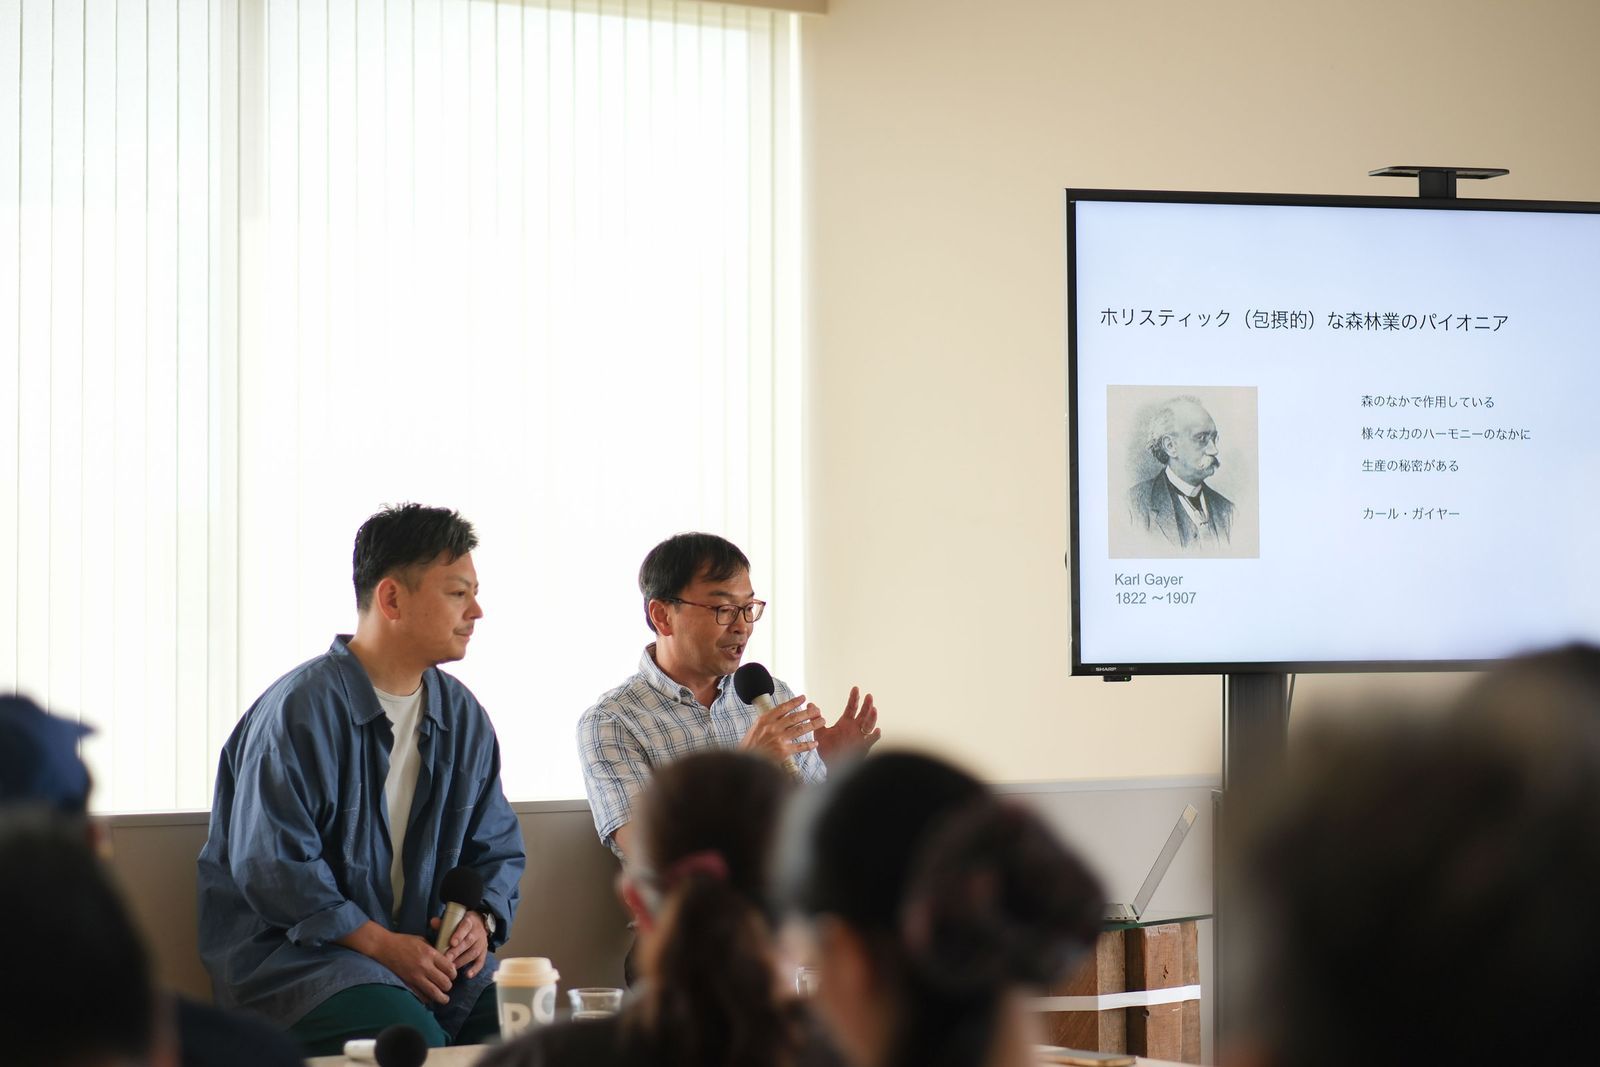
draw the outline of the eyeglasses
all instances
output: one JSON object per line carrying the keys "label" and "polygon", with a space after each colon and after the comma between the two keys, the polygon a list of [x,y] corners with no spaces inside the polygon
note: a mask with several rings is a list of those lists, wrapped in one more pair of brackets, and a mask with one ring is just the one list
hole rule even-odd
{"label": "eyeglasses", "polygon": [[699,607],[713,611],[717,625],[724,626],[731,625],[737,615],[741,615],[746,623],[754,623],[761,618],[767,602],[759,600],[753,600],[742,606],[728,604],[714,605],[687,601],[680,598],[664,598],[667,602]]}

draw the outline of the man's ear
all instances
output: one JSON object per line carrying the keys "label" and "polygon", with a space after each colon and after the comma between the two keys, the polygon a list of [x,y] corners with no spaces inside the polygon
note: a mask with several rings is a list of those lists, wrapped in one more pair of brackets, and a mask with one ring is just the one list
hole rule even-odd
{"label": "man's ear", "polygon": [[375,609],[388,621],[397,621],[401,613],[400,602],[401,588],[400,583],[394,576],[387,576],[380,580],[374,591],[373,602]]}
{"label": "man's ear", "polygon": [[656,633],[663,636],[672,636],[672,616],[671,606],[668,602],[652,598],[648,603],[648,612],[651,621],[654,625]]}

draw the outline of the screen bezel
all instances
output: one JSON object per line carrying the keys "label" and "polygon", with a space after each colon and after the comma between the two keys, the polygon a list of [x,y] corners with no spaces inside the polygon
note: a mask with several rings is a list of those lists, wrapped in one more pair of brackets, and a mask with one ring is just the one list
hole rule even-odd
{"label": "screen bezel", "polygon": [[1069,550],[1066,561],[1071,587],[1070,651],[1072,676],[1123,678],[1141,675],[1202,675],[1266,673],[1428,672],[1484,670],[1498,660],[1330,660],[1203,662],[1178,661],[1123,663],[1086,662],[1082,659],[1079,551],[1079,465],[1077,431],[1078,378],[1076,205],[1081,202],[1102,202],[1350,208],[1386,208],[1418,210],[1560,213],[1600,215],[1600,202],[1515,200],[1336,195],[1092,189],[1066,188],[1067,417]]}

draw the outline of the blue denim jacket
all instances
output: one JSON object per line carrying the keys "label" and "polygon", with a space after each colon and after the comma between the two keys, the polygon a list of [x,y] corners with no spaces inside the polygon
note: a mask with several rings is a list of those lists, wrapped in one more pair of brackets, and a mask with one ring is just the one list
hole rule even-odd
{"label": "blue denim jacket", "polygon": [[[340,635],[325,654],[301,665],[271,685],[242,718],[221,754],[207,840],[199,858],[199,948],[220,1006],[253,1009],[287,1027],[336,992],[359,984],[405,985],[396,975],[374,960],[333,942],[372,920],[390,929],[433,939],[427,922],[443,912],[438,891],[445,873],[461,863],[475,868],[484,879],[484,902],[499,919],[492,948],[503,942],[514,918],[525,861],[520,827],[501,790],[499,745],[487,715],[464,684],[435,668],[425,672],[426,706],[416,734],[421,763],[403,854],[404,893],[395,919],[390,881],[391,852],[384,792],[392,735],[366,672]],[[457,979],[448,1005],[431,1006],[447,1033],[455,1033],[497,965],[492,957],[474,980]]]}

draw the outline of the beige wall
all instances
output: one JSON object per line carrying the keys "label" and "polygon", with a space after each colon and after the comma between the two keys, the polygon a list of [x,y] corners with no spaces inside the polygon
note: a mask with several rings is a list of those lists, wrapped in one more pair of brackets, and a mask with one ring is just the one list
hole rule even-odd
{"label": "beige wall", "polygon": [[[1211,772],[1218,766],[1220,685],[1216,679],[1141,679],[1125,686],[1068,678],[1063,187],[1068,186],[1413,195],[1414,183],[1365,177],[1366,170],[1393,162],[1507,166],[1513,173],[1465,194],[1600,201],[1600,79],[1592,52],[1600,37],[1600,6],[1587,1],[1361,0],[1334,5],[1260,0],[832,0],[828,16],[804,19],[808,176],[810,654],[809,691],[831,703],[858,678],[876,689],[892,736],[954,752],[999,780]],[[1303,679],[1295,713],[1336,698],[1387,693],[1396,679]],[[1411,693],[1436,682],[1398,681]]]}

